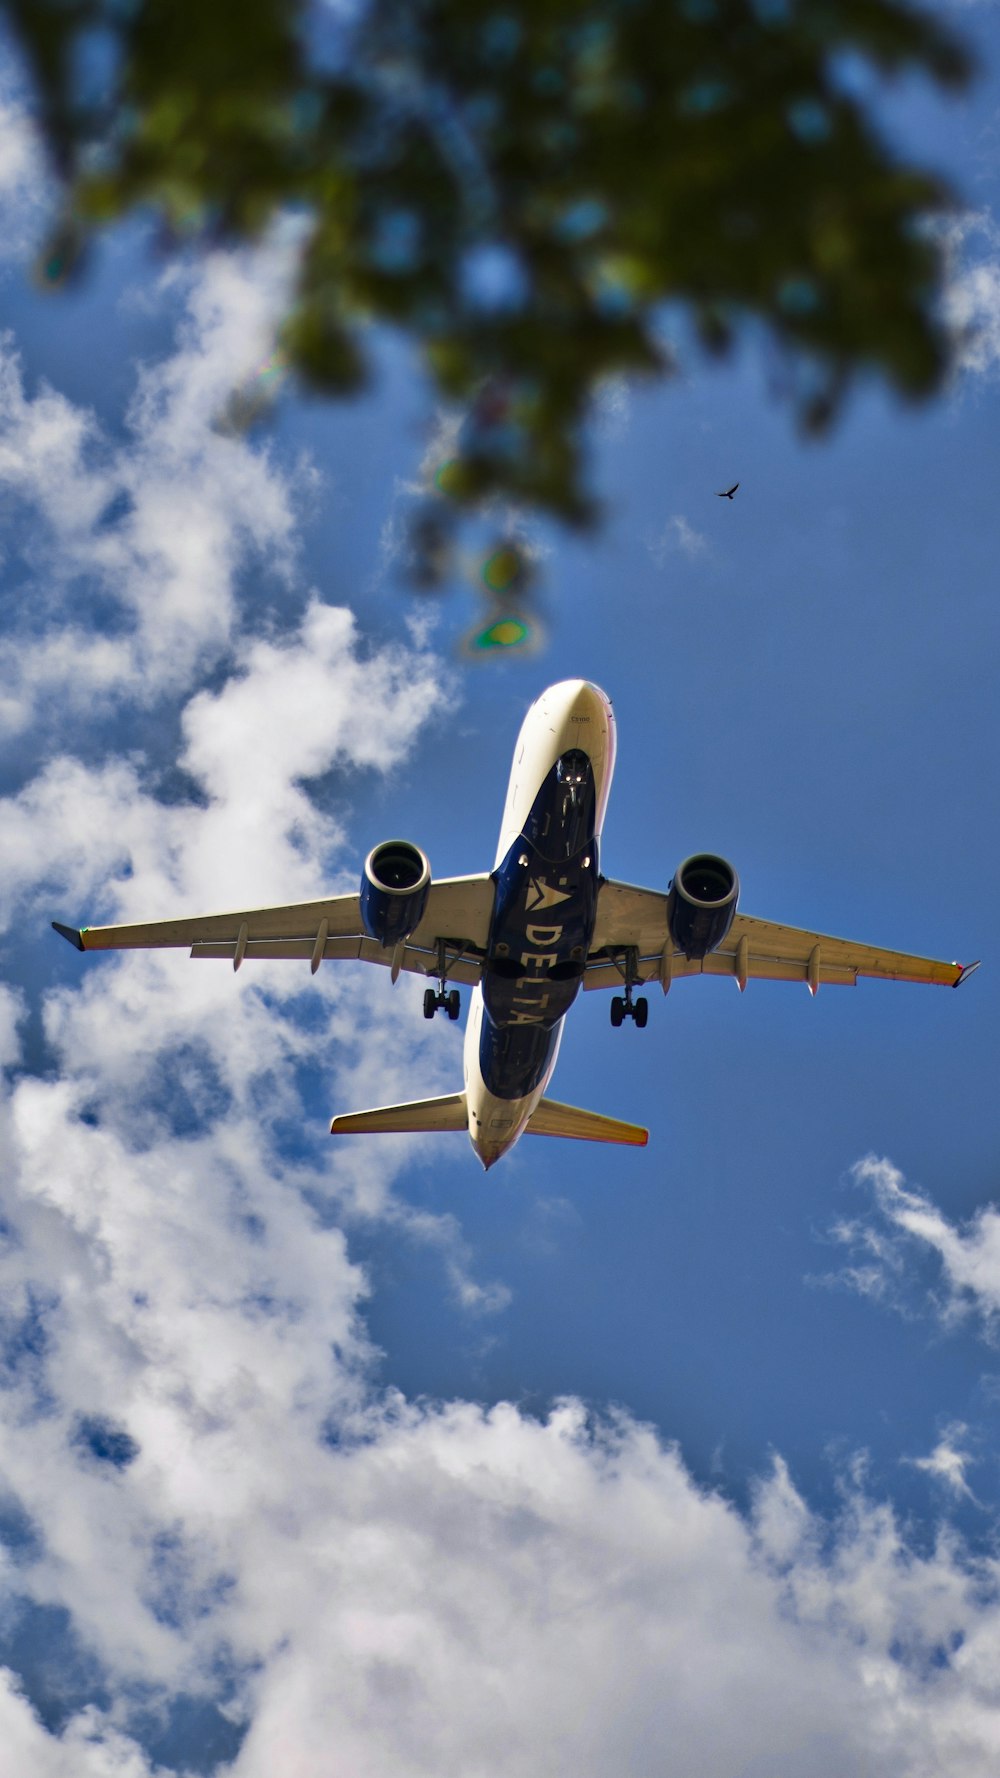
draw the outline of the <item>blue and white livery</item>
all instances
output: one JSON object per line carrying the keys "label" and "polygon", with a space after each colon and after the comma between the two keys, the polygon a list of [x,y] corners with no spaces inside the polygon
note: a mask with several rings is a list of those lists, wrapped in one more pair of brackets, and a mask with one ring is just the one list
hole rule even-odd
{"label": "blue and white livery", "polygon": [[459,1017],[461,983],[474,988],[464,1044],[464,1088],[444,1097],[335,1116],[332,1133],[466,1130],[484,1167],[491,1167],[524,1133],[641,1146],[649,1139],[644,1128],[547,1098],[566,1016],[581,989],[613,987],[611,1025],[647,1025],[648,1001],[633,990],[653,981],[666,993],[676,979],[703,974],[729,974],[743,992],[750,977],[804,981],[814,995],[822,983],[855,984],[859,975],[957,986],[974,968],[865,946],[738,913],[739,879],[726,859],[703,853],[684,859],[664,892],[617,882],[601,875],[600,837],[615,765],[616,731],[611,702],[599,687],[583,679],[549,686],[529,709],[517,739],[494,868],[482,875],[434,880],[424,852],[408,841],[387,841],[367,855],[359,893],[280,907],[81,930],[53,923],[80,951],[183,946],[198,958],[229,958],[237,970],[246,958],[308,959],[314,973],[324,960],[359,959],[388,966],[393,982],[404,969],[436,980],[424,993],[424,1013]]}

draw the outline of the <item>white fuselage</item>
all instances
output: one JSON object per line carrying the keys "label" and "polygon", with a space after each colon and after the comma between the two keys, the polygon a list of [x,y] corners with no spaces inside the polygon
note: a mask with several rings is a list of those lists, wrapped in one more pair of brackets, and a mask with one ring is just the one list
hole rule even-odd
{"label": "white fuselage", "polygon": [[[538,792],[559,759],[573,749],[585,752],[591,763],[596,794],[595,837],[600,835],[614,768],[616,743],[614,718],[610,701],[596,685],[584,680],[566,680],[548,688],[528,710],[517,741],[500,832],[495,869],[502,863],[519,837]],[[471,1144],[487,1169],[517,1142],[544,1094],[555,1067],[564,1020],[559,1019],[544,1076],[526,1095],[517,1098],[497,1097],[486,1087],[480,1064],[480,1047],[485,1009],[481,985],[473,990],[464,1043],[464,1078]],[[553,927],[526,926],[527,944],[520,958],[526,1006],[539,988],[548,958],[542,947]],[[558,910],[550,908],[544,917],[552,921]],[[531,944],[536,933],[540,943]]]}

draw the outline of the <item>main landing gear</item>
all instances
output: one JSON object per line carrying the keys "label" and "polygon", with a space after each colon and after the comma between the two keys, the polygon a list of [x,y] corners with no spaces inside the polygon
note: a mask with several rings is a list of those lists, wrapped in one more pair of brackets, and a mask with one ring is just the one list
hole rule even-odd
{"label": "main landing gear", "polygon": [[439,939],[437,942],[439,987],[436,992],[433,988],[426,988],[423,999],[423,1011],[425,1019],[432,1019],[439,1007],[445,1009],[449,1020],[455,1021],[459,1018],[461,1006],[460,994],[458,989],[447,990],[447,976],[448,962],[446,941]]}
{"label": "main landing gear", "polygon": [[648,1018],[648,1003],[644,996],[633,1002],[631,998],[631,992],[627,988],[625,996],[612,996],[610,1014],[611,1025],[615,1028],[619,1028],[626,1017],[632,1018],[638,1029],[645,1028]]}
{"label": "main landing gear", "polygon": [[621,1026],[625,1018],[631,1018],[639,1029],[645,1028],[648,1018],[648,1003],[644,996],[633,1002],[633,989],[639,979],[637,950],[628,946],[622,955],[615,956],[614,962],[625,984],[625,996],[612,996],[610,1011],[611,1024],[616,1029]]}
{"label": "main landing gear", "polygon": [[439,1007],[446,1009],[449,1020],[456,1021],[460,1014],[461,1001],[458,989],[447,990],[442,986],[437,992],[432,987],[425,990],[423,1001],[423,1011],[425,1019],[432,1019]]}

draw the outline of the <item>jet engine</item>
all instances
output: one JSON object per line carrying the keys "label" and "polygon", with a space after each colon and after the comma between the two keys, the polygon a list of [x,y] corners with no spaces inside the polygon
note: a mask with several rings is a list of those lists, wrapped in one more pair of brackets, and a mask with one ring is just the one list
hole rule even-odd
{"label": "jet engine", "polygon": [[708,853],[688,857],[678,868],[668,890],[667,918],[671,936],[688,959],[699,959],[717,948],[728,932],[736,911],[739,892],[739,881],[735,869],[723,858]]}
{"label": "jet engine", "polygon": [[404,940],[419,924],[425,910],[431,879],[430,863],[421,849],[404,840],[390,840],[375,847],[366,858],[361,882],[360,907],[362,923],[368,935],[387,948]]}

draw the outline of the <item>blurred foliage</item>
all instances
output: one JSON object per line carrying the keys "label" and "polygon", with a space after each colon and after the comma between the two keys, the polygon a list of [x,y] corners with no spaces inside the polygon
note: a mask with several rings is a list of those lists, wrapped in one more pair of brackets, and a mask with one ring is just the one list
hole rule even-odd
{"label": "blurred foliage", "polygon": [[936,310],[944,263],[929,220],[953,201],[938,177],[901,159],[885,142],[875,119],[884,79],[919,74],[944,87],[959,87],[971,72],[964,50],[943,24],[889,0],[361,0],[355,7],[281,0],[5,0],[28,68],[49,153],[66,192],[65,219],[43,259],[43,274],[58,284],[81,262],[90,231],[139,206],[159,214],[167,240],[236,241],[259,237],[280,209],[303,217],[306,241],[297,296],[280,338],[291,365],[312,388],[342,395],[366,381],[365,323],[386,322],[416,337],[441,396],[468,410],[459,450],[438,478],[446,500],[473,504],[494,491],[578,522],[589,515],[579,425],[601,379],[667,370],[661,339],[664,304],[683,304],[708,351],[724,351],[741,321],[760,321],[787,362],[789,397],[807,430],[828,424],[853,377],[870,369],[911,398],[933,392],[946,369],[946,343]]}

